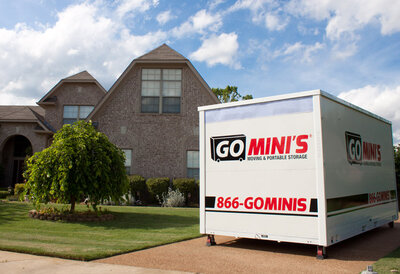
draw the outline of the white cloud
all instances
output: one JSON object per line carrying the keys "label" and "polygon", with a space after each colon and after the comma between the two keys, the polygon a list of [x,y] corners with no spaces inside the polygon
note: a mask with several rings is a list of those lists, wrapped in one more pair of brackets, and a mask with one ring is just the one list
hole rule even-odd
{"label": "white cloud", "polygon": [[244,9],[250,10],[252,15],[251,17],[253,22],[259,24],[264,24],[267,29],[271,31],[279,31],[283,30],[287,26],[289,22],[289,18],[280,14],[282,10],[281,5],[279,1],[273,0],[237,0],[226,12],[229,13]]}
{"label": "white cloud", "polygon": [[196,51],[190,54],[190,58],[194,60],[202,62],[206,62],[208,66],[213,66],[219,64],[227,65],[236,69],[239,69],[241,66],[237,59],[237,53],[239,46],[237,39],[238,37],[236,33],[232,32],[233,33],[222,33],[221,35],[217,36],[213,34],[210,38],[204,40],[200,48]]}
{"label": "white cloud", "polygon": [[271,13],[267,13],[265,19],[266,28],[272,31],[278,31],[282,30],[286,27],[289,22],[289,20],[288,19],[282,20],[278,15]]}
{"label": "white cloud", "polygon": [[394,143],[400,143],[400,86],[391,87],[385,86],[374,86],[368,85],[362,88],[356,89],[341,93],[337,96],[353,104],[365,109],[386,119],[392,122]]}
{"label": "white cloud", "polygon": [[28,97],[15,96],[15,95],[8,93],[0,92],[0,105],[36,105],[36,100],[32,98]]}
{"label": "white cloud", "polygon": [[259,12],[259,11],[264,9],[265,4],[267,4],[272,5],[272,4],[276,5],[275,1],[273,0],[237,0],[234,5],[230,7],[229,11],[236,11],[242,9],[248,9],[255,13]]}
{"label": "white cloud", "polygon": [[57,14],[57,19],[54,24],[35,29],[25,24],[17,24],[13,29],[0,28],[0,104],[6,104],[12,98],[16,100],[12,103],[21,104],[27,100],[22,98],[34,98],[34,102],[40,98],[54,85],[61,79],[69,76],[73,73],[86,70],[99,79],[111,84],[129,63],[132,59],[161,44],[166,39],[167,33],[160,31],[152,32],[138,36],[132,34],[116,13],[118,8],[112,14],[103,12],[103,6],[97,2],[91,3],[86,2],[72,5]]}
{"label": "white cloud", "polygon": [[116,10],[116,12],[119,17],[123,17],[129,13],[136,11],[143,12],[147,11],[150,7],[155,6],[157,6],[159,1],[157,0],[121,0],[117,2],[119,4]]}
{"label": "white cloud", "polygon": [[400,31],[400,6],[400,1],[386,0],[381,0],[377,1],[373,0],[349,0],[345,1],[329,0],[293,0],[287,5],[286,10],[290,13],[305,16],[321,21],[328,20],[326,31],[327,37],[332,40],[337,40],[341,39],[343,35],[351,35],[356,31],[363,28],[368,24],[380,24],[381,35],[388,35]]}
{"label": "white cloud", "polygon": [[192,16],[185,22],[178,27],[175,27],[172,31],[173,36],[180,38],[188,34],[198,33],[205,34],[207,30],[215,32],[220,28],[222,24],[222,20],[221,15],[217,13],[213,14],[209,13],[204,9],[199,11],[194,15]]}
{"label": "white cloud", "polygon": [[209,2],[209,9],[212,10],[219,6],[221,4],[225,2],[227,0],[213,0]]}
{"label": "white cloud", "polygon": [[[289,24],[290,17],[295,17],[303,21],[310,19],[322,22],[325,26],[325,36],[332,47],[332,56],[340,59],[344,59],[357,53],[360,36],[360,30],[364,29],[367,25],[379,27],[381,35],[389,35],[400,31],[400,1],[394,0],[348,0],[344,1],[332,0],[291,0],[287,1],[269,0],[238,0],[223,14],[226,15],[241,10],[249,10],[251,13],[251,19],[255,24],[264,25],[269,31],[283,31]],[[308,30],[302,25],[299,30],[303,34],[312,32],[315,36],[320,33],[317,28]],[[327,44],[326,39],[323,44]]]}
{"label": "white cloud", "polygon": [[169,21],[177,17],[173,15],[172,15],[170,10],[169,10],[162,12],[157,15],[156,19],[160,25],[163,25]]}
{"label": "white cloud", "polygon": [[282,49],[278,50],[274,52],[272,57],[275,58],[280,57],[284,57],[287,59],[285,60],[293,59],[298,60],[298,61],[307,63],[312,62],[312,55],[318,51],[323,49],[325,47],[324,44],[317,42],[315,44],[309,45],[305,45],[301,42],[297,42],[293,44],[285,44]]}

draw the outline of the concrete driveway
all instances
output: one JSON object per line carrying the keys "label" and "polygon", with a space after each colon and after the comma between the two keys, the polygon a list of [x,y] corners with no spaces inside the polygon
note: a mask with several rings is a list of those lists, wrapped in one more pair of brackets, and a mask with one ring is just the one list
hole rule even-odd
{"label": "concrete driveway", "polygon": [[96,262],[124,265],[130,265],[170,270],[188,271],[199,273],[291,273],[359,273],[373,263],[393,250],[400,246],[400,223],[396,222],[393,229],[384,226],[342,242],[328,248],[328,259],[322,260],[316,260],[316,247],[307,245],[275,242],[216,236],[217,245],[210,247],[205,246],[206,241],[205,237],[173,244],[158,247],[99,260]]}

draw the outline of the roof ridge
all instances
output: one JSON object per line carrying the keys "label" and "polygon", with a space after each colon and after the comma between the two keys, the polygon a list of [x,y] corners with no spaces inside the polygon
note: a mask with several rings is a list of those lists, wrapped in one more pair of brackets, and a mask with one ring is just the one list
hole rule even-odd
{"label": "roof ridge", "polygon": [[83,71],[77,73],[66,78],[61,79],[63,80],[95,80],[95,79],[87,70],[83,70]]}
{"label": "roof ridge", "polygon": [[134,59],[134,61],[143,60],[164,60],[168,59],[177,60],[186,60],[188,59],[181,54],[173,49],[165,43],[163,43],[163,44],[147,53]]}
{"label": "roof ridge", "polygon": [[54,128],[44,119],[44,117],[29,107],[28,107],[30,110],[34,115],[37,119],[40,125],[46,129],[48,131],[50,131],[55,132]]}

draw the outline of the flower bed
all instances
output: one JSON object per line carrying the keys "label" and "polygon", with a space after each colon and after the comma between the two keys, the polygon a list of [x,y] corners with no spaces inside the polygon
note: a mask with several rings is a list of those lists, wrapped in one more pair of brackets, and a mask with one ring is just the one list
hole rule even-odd
{"label": "flower bed", "polygon": [[60,220],[74,222],[99,222],[112,220],[114,219],[114,215],[110,214],[100,214],[100,215],[95,212],[90,212],[62,213],[51,213],[43,212],[35,210],[30,210],[28,215],[32,218],[42,220],[47,220],[56,221]]}

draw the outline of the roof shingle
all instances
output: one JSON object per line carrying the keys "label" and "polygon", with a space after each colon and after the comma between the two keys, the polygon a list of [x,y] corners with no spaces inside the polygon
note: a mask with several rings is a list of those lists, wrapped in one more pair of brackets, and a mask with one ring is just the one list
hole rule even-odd
{"label": "roof shingle", "polygon": [[0,120],[7,120],[11,121],[24,120],[30,120],[35,121],[38,119],[35,115],[32,111],[32,110],[39,114],[39,115],[44,116],[44,109],[38,106],[0,106]]}
{"label": "roof shingle", "polygon": [[187,60],[186,58],[165,44],[162,45],[146,54],[142,55],[134,60]]}

